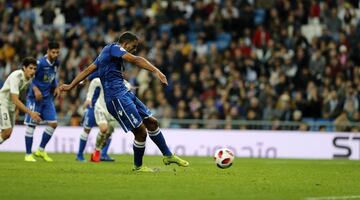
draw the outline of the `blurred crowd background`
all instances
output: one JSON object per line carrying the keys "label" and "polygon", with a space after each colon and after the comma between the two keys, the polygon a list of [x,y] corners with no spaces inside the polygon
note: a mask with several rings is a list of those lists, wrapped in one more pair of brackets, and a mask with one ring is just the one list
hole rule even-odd
{"label": "blurred crowd background", "polygon": [[[40,57],[45,54],[48,41],[55,40],[61,44],[60,67],[58,77],[60,83],[68,83],[82,70],[94,60],[105,44],[115,41],[121,32],[130,30],[137,34],[141,41],[137,54],[148,59],[166,75],[170,84],[166,88],[148,71],[126,64],[126,79],[138,89],[133,90],[161,121],[163,127],[182,128],[270,129],[275,130],[296,130],[359,131],[357,124],[360,120],[360,16],[358,0],[210,0],[171,1],[151,0],[77,0],[50,1],[40,0],[0,0],[0,85],[2,85],[8,74],[19,67],[20,60],[26,56]],[[55,100],[60,125],[80,126],[83,111],[83,105],[88,84],[85,84]]]}

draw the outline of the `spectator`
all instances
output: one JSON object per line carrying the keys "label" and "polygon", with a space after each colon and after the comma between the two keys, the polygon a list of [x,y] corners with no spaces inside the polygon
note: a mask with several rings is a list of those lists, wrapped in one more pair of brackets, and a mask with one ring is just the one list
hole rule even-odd
{"label": "spectator", "polygon": [[331,90],[327,97],[325,97],[323,110],[322,112],[323,114],[323,118],[328,119],[334,119],[339,116],[342,110],[341,105],[341,103],[338,97],[337,92],[334,88],[333,90]]}
{"label": "spectator", "polygon": [[56,16],[54,9],[53,5],[52,7],[52,3],[51,1],[47,1],[44,6],[40,14],[41,18],[42,16],[42,21],[44,25],[52,25],[54,20]]}

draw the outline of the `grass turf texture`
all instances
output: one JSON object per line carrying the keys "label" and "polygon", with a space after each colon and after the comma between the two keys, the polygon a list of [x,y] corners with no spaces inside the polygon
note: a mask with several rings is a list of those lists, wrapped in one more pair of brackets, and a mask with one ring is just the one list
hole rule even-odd
{"label": "grass turf texture", "polygon": [[345,160],[305,160],[253,159],[237,158],[230,169],[217,169],[211,157],[186,157],[190,162],[191,166],[187,168],[182,168],[175,165],[163,166],[161,156],[145,156],[144,162],[147,166],[159,168],[159,173],[144,173],[132,172],[132,155],[115,155],[116,163],[84,163],[76,162],[74,154],[48,154],[54,159],[54,163],[47,163],[39,159],[37,163],[28,163],[23,161],[25,155],[21,153],[0,153],[0,199],[6,200],[19,199],[47,199],[51,200],[76,199],[144,199],[148,200],[155,199],[207,199],[305,199],[309,197],[340,196],[347,196],[360,195],[360,162]]}

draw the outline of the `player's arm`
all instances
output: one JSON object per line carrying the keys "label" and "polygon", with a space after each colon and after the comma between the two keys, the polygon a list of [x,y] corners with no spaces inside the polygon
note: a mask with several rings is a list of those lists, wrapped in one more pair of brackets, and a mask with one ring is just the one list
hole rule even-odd
{"label": "player's arm", "polygon": [[38,101],[42,100],[42,94],[40,90],[36,85],[32,85],[32,89],[34,93],[36,101]]}
{"label": "player's arm", "polygon": [[40,114],[35,112],[33,112],[24,105],[19,98],[19,84],[20,80],[19,78],[15,76],[11,76],[9,81],[10,87],[10,95],[11,101],[15,104],[17,108],[24,112],[29,114],[35,121],[41,121]]}
{"label": "player's arm", "polygon": [[85,70],[79,73],[70,84],[62,84],[60,87],[60,91],[68,91],[72,89],[82,81],[90,74],[96,70],[97,66],[96,67],[95,63],[90,64]]}
{"label": "player's arm", "polygon": [[34,112],[27,108],[20,100],[18,94],[15,94],[11,93],[10,96],[11,94],[11,99],[14,104],[15,104],[17,108],[21,110],[21,111],[30,115],[32,119],[33,119],[38,122],[42,120],[40,117],[40,114],[36,112]]}
{"label": "player's arm", "polygon": [[140,67],[148,70],[156,74],[156,75],[160,80],[163,83],[167,85],[168,85],[168,83],[165,75],[157,68],[146,59],[140,56],[136,56],[128,52],[122,56],[123,59]]}
{"label": "player's arm", "polygon": [[59,96],[60,92],[60,90],[58,86],[58,82],[56,78],[54,78],[53,82],[52,80],[51,86],[54,90],[54,94],[53,94],[55,97]]}

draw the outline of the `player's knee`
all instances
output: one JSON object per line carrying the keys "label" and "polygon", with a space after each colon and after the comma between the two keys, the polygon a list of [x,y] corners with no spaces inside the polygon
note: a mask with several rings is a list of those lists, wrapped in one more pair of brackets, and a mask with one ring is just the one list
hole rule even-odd
{"label": "player's knee", "polygon": [[91,129],[85,128],[84,127],[84,132],[88,134],[90,133]]}
{"label": "player's knee", "polygon": [[53,128],[54,129],[58,128],[57,127],[57,123],[49,123],[49,126]]}
{"label": "player's knee", "polygon": [[2,130],[2,135],[1,135],[4,140],[8,140],[6,139],[10,138],[12,131],[12,129],[10,128],[8,129],[6,129]]}
{"label": "player's knee", "polygon": [[106,134],[108,131],[108,125],[106,124],[99,124],[99,128],[101,133]]}
{"label": "player's knee", "polygon": [[144,119],[144,123],[147,129],[151,131],[153,131],[157,129],[158,127],[158,123],[157,119],[153,117],[148,117],[150,118]]}

